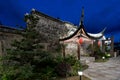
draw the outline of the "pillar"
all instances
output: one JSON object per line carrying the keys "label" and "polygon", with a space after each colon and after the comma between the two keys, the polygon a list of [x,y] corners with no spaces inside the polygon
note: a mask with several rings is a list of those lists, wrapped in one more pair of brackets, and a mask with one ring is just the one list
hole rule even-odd
{"label": "pillar", "polygon": [[102,52],[105,53],[105,40],[102,40]]}
{"label": "pillar", "polygon": [[65,59],[65,46],[66,45],[62,44],[62,50],[63,56]]}
{"label": "pillar", "polygon": [[110,45],[111,47],[110,52],[113,57],[114,55],[114,37],[113,36],[109,39],[111,39],[111,44]]}
{"label": "pillar", "polygon": [[78,55],[78,60],[80,60],[80,46],[79,43],[77,49],[78,47],[77,51]]}

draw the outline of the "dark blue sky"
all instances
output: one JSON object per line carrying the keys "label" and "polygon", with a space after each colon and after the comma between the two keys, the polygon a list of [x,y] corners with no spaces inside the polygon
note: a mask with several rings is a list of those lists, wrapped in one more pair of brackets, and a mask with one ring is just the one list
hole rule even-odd
{"label": "dark blue sky", "polygon": [[30,12],[32,8],[34,8],[39,11],[44,13],[55,18],[59,18],[64,21],[68,21],[76,25],[78,25],[79,24],[81,12],[82,6],[84,6],[85,15],[84,24],[87,31],[91,33],[96,33],[100,31],[105,27],[107,27],[105,34],[107,36],[109,36],[114,35],[115,39],[115,41],[120,41],[120,0],[1,0],[0,3],[0,20],[2,24],[7,26],[16,27],[16,25],[20,25],[25,26],[25,24],[23,20],[24,16],[24,15],[27,11],[28,13]]}

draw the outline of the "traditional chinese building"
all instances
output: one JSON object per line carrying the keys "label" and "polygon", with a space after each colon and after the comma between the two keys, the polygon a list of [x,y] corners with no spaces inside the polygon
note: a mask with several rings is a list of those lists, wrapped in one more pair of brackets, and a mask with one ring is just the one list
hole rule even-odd
{"label": "traditional chinese building", "polygon": [[[28,15],[32,15],[39,18],[38,23],[36,25],[36,30],[43,36],[41,37],[45,37],[40,41],[42,46],[43,45],[44,45],[44,49],[47,50],[52,50],[55,46],[52,42],[58,41],[59,44],[59,38],[63,36],[65,32],[66,32],[72,28],[74,27],[74,25],[70,23],[59,20],[61,19],[54,18],[45,14],[34,9],[32,9],[30,13],[31,14],[25,14]],[[8,26],[0,25],[0,53],[1,55],[6,53],[6,49],[7,49],[11,48],[11,44],[15,39],[20,40],[22,36],[21,35],[16,33],[16,32],[18,29],[11,28]],[[51,46],[52,45],[54,46]]]}
{"label": "traditional chinese building", "polygon": [[[87,54],[86,49],[86,48],[89,44],[93,44],[94,41],[96,40],[96,41],[100,39],[105,40],[104,37],[104,33],[105,29],[103,29],[100,33],[94,34],[93,34],[86,32],[84,25],[83,19],[84,17],[84,11],[82,11],[81,19],[79,27],[76,26],[71,23],[63,21],[59,20],[61,19],[54,18],[38,11],[34,9],[32,9],[32,12],[31,10],[30,15],[34,15],[34,16],[39,18],[36,28],[36,30],[40,32],[40,34],[42,34],[46,39],[47,37],[47,42],[46,40],[42,40],[41,43],[45,44],[45,49],[47,50],[51,48],[53,48],[48,44],[50,43],[56,39],[62,43],[66,44],[65,52],[67,55],[67,53],[71,54],[75,54],[80,51],[81,54]],[[6,52],[6,49],[12,47],[10,46],[11,42],[15,39],[19,39],[17,40],[21,39],[22,36],[20,34],[16,34],[16,29],[11,28],[4,26],[0,26],[0,54],[2,54]],[[82,42],[82,44],[80,45],[78,45],[78,42]],[[28,15],[30,14],[25,14]],[[78,48],[80,49],[79,51]],[[78,47],[82,47],[80,48]]]}
{"label": "traditional chinese building", "polygon": [[[65,56],[65,54],[72,54],[76,56],[78,55],[78,59],[80,59],[80,55],[86,55],[90,53],[87,49],[88,46],[91,45],[98,43],[96,44],[102,47],[104,47],[105,41],[106,40],[104,34],[104,32],[106,28],[104,28],[101,32],[94,34],[86,32],[84,25],[83,18],[84,20],[84,10],[82,10],[82,12],[80,24],[78,28],[68,36],[64,37],[65,38],[60,38],[60,42],[66,46],[64,47],[63,48],[63,56]],[[112,45],[111,51],[113,51],[113,47]],[[105,48],[100,48],[103,49]],[[112,42],[113,44],[113,41]]]}

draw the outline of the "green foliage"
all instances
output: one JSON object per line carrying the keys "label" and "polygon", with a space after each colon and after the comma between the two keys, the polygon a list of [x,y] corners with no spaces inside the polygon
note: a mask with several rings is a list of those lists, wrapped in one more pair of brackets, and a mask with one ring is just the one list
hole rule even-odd
{"label": "green foliage", "polygon": [[[60,56],[56,58],[56,60],[59,65],[56,66],[59,67],[57,71],[58,74],[62,73],[60,74],[62,75],[58,75],[63,77],[63,73],[65,78],[65,75],[68,76],[74,76],[78,75],[78,70],[82,70],[86,69],[86,65],[84,65],[80,64],[80,61],[73,55],[66,55],[66,57],[65,58],[61,57]],[[66,65],[67,67],[69,69],[66,69]],[[64,63],[64,64],[63,65],[63,63]],[[68,67],[68,65],[69,65],[69,66]],[[66,72],[66,70],[67,70],[67,71]],[[67,74],[65,74],[65,73],[66,73]]]}
{"label": "green foliage", "polygon": [[[41,45],[41,40],[45,40],[46,41],[45,37],[43,36],[38,32],[37,32],[35,28],[38,20],[38,18],[30,14],[25,16],[25,20],[27,23],[27,28],[21,33],[22,37],[22,39],[18,41],[16,40],[10,45],[14,46],[12,48],[7,50],[7,55],[1,57],[0,72],[0,79],[3,80],[53,80],[53,77],[59,76],[56,74],[58,74],[55,68],[63,62],[64,60],[63,58],[57,55],[53,54],[50,52],[46,51],[43,50],[44,46]],[[51,46],[51,51],[52,49],[55,50],[51,52],[61,52],[61,46],[57,41],[53,41],[50,46]],[[71,65],[65,62],[65,65],[68,67],[72,66]],[[64,69],[65,71],[67,68]],[[61,66],[62,70],[63,68]],[[69,60],[68,62],[70,63]],[[67,71],[69,71],[68,69]]]}
{"label": "green foliage", "polygon": [[100,59],[106,54],[102,52],[100,48],[100,45],[99,47],[96,41],[93,46],[93,54],[90,56],[94,56],[96,60],[97,59]]}
{"label": "green foliage", "polygon": [[110,53],[106,52],[104,56],[105,56],[105,59],[109,59],[111,57]]}
{"label": "green foliage", "polygon": [[94,45],[94,54],[92,55],[94,55],[96,60],[99,61],[101,61],[103,56],[104,58],[105,56],[105,59],[111,58],[110,57],[109,53],[105,52],[106,53],[103,53],[98,45]]}
{"label": "green foliage", "polygon": [[58,75],[59,76],[64,77],[68,76],[66,75],[69,74],[71,70],[71,65],[65,62],[62,62],[58,64],[55,69],[57,70],[55,70]]}
{"label": "green foliage", "polygon": [[80,65],[81,65],[79,61],[76,61],[72,67],[72,71],[71,76],[75,76],[78,75],[78,70],[82,69],[81,68]]}
{"label": "green foliage", "polygon": [[[59,55],[51,54],[51,52],[45,51],[43,50],[43,46],[42,46],[39,44],[41,40],[44,36],[41,36],[35,29],[38,19],[39,18],[32,16],[34,15],[27,15],[25,16],[25,20],[27,23],[27,28],[20,34],[24,37],[19,41],[15,40],[11,45],[13,46],[12,48],[7,50],[7,55],[5,55],[1,57],[0,66],[0,80],[53,80],[53,77],[62,76],[68,75],[66,74],[72,75],[71,70],[75,71],[76,72],[78,70],[79,66],[78,67],[79,63],[78,60],[72,54],[71,56],[69,55],[64,58]],[[56,46],[56,45],[58,46],[54,48],[56,52],[60,52],[61,48],[61,45],[58,45],[57,41],[53,41],[56,43],[51,43],[51,44]],[[52,49],[52,46],[51,47]]]}
{"label": "green foliage", "polygon": [[64,61],[68,63],[72,66],[77,62],[78,62],[77,58],[73,55],[66,55],[66,58],[65,56]]}
{"label": "green foliage", "polygon": [[61,53],[62,49],[62,45],[61,44],[57,44],[57,46],[55,50],[57,52]]}
{"label": "green foliage", "polygon": [[84,56],[88,56],[92,55],[93,49],[93,47],[91,43],[89,46],[88,44],[88,47],[86,49],[88,53],[87,55]]}
{"label": "green foliage", "polygon": [[18,65],[13,66],[12,64],[10,65],[6,65],[2,66],[1,71],[2,71],[1,74],[1,80],[26,80],[30,78],[30,76],[32,76],[33,75],[32,70],[33,69],[31,65],[30,64],[26,64],[22,66],[16,66]]}
{"label": "green foliage", "polygon": [[[42,48],[40,44],[40,39],[41,35],[39,35],[39,34],[35,29],[38,19],[38,18],[31,15],[27,15],[26,17],[25,15],[25,21],[27,21],[28,22],[27,27],[23,33],[22,31],[21,35],[24,37],[19,41],[15,40],[12,44],[13,48],[7,50],[7,55],[1,57],[1,63],[0,70],[1,80],[40,80],[38,79],[45,80],[49,80],[49,77],[54,76],[52,75],[54,70],[55,65],[53,57],[55,57],[48,52],[41,49]],[[47,77],[47,79],[43,79],[43,77]]]}
{"label": "green foliage", "polygon": [[49,67],[47,67],[43,69],[42,70],[40,74],[38,75],[39,74],[35,74],[39,76],[33,76],[36,77],[40,77],[37,79],[46,80],[53,80],[53,77],[57,75],[54,73],[54,68],[47,66]]}

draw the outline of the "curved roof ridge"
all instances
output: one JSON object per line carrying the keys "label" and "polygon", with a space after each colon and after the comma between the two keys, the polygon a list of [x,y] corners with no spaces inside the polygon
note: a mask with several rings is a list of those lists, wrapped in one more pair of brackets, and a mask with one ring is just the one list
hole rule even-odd
{"label": "curved roof ridge", "polygon": [[[61,41],[63,41],[69,39],[73,37],[77,34],[78,34],[78,39],[80,37],[82,36],[80,35],[84,33],[88,38],[93,39],[99,39],[103,37],[104,32],[106,29],[105,27],[101,32],[96,34],[92,34],[87,32],[86,31],[83,24],[84,20],[84,7],[82,7],[82,11],[81,18],[79,25],[79,28],[71,35],[62,39],[58,39]],[[79,32],[80,33],[78,33],[78,32]]]}
{"label": "curved roof ridge", "polygon": [[[104,33],[106,29],[106,26],[101,32],[94,34],[90,33],[86,32],[86,31],[82,22],[81,23],[81,24],[79,28],[71,35],[62,39],[60,39],[58,40],[63,41],[69,39],[73,37],[82,29],[84,30],[86,36],[87,36],[92,39],[98,39],[102,38]],[[81,35],[83,33],[78,34]]]}

